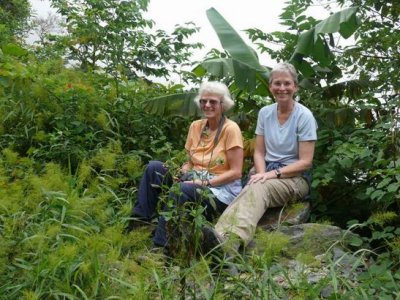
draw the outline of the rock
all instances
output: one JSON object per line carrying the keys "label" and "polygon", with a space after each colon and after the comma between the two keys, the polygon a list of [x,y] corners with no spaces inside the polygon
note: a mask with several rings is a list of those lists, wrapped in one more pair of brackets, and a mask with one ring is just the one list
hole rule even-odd
{"label": "rock", "polygon": [[268,209],[260,220],[258,226],[266,230],[275,229],[282,225],[295,225],[305,223],[309,219],[311,208],[309,202],[304,201],[291,204],[284,207],[272,208]]}
{"label": "rock", "polygon": [[284,253],[290,257],[295,257],[299,253],[308,253],[314,255],[319,255],[325,253],[331,246],[339,241],[341,241],[344,233],[342,229],[336,226],[313,223],[306,223],[290,226],[280,226],[277,230],[289,237],[289,245]]}
{"label": "rock", "polygon": [[[259,236],[251,242],[247,249],[259,254],[265,259],[271,256],[270,261],[275,257],[276,269],[287,268],[284,276],[279,272],[273,272],[273,281],[284,289],[290,289],[290,283],[305,279],[310,285],[323,285],[320,291],[320,298],[329,298],[335,293],[331,283],[325,283],[331,272],[333,266],[338,276],[345,278],[354,285],[358,285],[358,277],[365,269],[365,262],[346,250],[351,240],[361,239],[355,234],[332,225],[313,223],[306,223],[309,217],[311,208],[309,202],[299,202],[280,208],[268,209],[257,225],[261,230]],[[277,253],[281,254],[279,259]]]}
{"label": "rock", "polygon": [[[286,245],[280,252],[288,258],[295,258],[300,254],[306,254],[312,256],[316,256],[324,254],[331,248],[337,247],[334,249],[346,248],[350,241],[355,235],[355,234],[347,232],[336,226],[314,223],[303,223],[305,224],[289,225],[281,225],[272,230],[270,226],[266,231],[268,235],[273,235],[274,242],[279,237],[287,240]],[[255,238],[249,246],[250,249],[257,249],[256,252],[261,253],[266,250],[265,242],[259,241]],[[260,228],[265,229],[265,226]],[[281,235],[277,235],[278,232]],[[268,240],[265,237],[264,240]]]}
{"label": "rock", "polygon": [[[298,260],[299,258],[287,260],[281,259],[277,261],[276,266],[272,266],[270,269],[273,273],[272,277],[275,283],[285,289],[290,289],[293,282],[298,282],[304,280],[306,280],[308,284],[313,285],[320,290],[320,297],[324,299],[331,299],[335,290],[331,281],[332,271],[336,279],[344,278],[347,284],[355,286],[359,284],[358,276],[366,271],[366,266],[364,261],[358,257],[335,246],[332,246],[325,254],[315,256],[315,263],[309,264]],[[282,269],[286,270],[282,276]]]}

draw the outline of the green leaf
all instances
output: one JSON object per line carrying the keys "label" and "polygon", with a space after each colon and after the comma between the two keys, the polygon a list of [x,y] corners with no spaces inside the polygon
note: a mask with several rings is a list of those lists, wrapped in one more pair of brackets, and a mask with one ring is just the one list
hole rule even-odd
{"label": "green leaf", "polygon": [[237,61],[233,61],[233,64],[235,76],[235,81],[239,89],[245,90],[254,91],[256,87],[256,70],[252,69],[245,65]]}
{"label": "green leaf", "polygon": [[371,195],[375,189],[376,188],[370,187],[369,186],[366,190],[366,194],[369,195]]}
{"label": "green leaf", "polygon": [[359,223],[359,220],[355,219],[354,219],[347,221],[347,223],[348,226],[354,225]]}
{"label": "green leaf", "polygon": [[358,7],[350,7],[334,14],[329,17],[323,21],[322,21],[315,26],[315,34],[314,32],[315,37],[320,34],[329,34],[333,33],[338,32],[346,39],[352,35],[358,27],[360,23],[356,15],[357,10],[358,12]]}
{"label": "green leaf", "polygon": [[207,9],[207,16],[209,20],[217,34],[219,38],[223,48],[232,56],[232,58],[249,67],[258,71],[265,71],[264,67],[259,64],[259,61],[255,51],[249,47],[237,33],[233,28],[214,8]]}
{"label": "green leaf", "polygon": [[375,190],[371,195],[371,199],[380,199],[384,194],[382,190]]}
{"label": "green leaf", "polygon": [[386,186],[390,183],[392,179],[389,177],[387,177],[383,179],[377,186],[378,189],[380,189]]}
{"label": "green leaf", "polygon": [[363,240],[359,237],[355,236],[353,236],[350,241],[350,245],[357,247],[361,246],[363,244]]}
{"label": "green leaf", "polygon": [[347,157],[345,157],[343,158],[338,161],[341,166],[346,169],[350,168],[352,164],[353,161],[349,158]]}
{"label": "green leaf", "polygon": [[28,54],[28,51],[19,46],[15,44],[10,43],[5,45],[2,48],[3,53],[6,54],[18,57],[20,57],[24,56]]}
{"label": "green leaf", "polygon": [[308,57],[313,57],[321,66],[328,66],[332,56],[332,54],[328,47],[329,41],[327,42],[323,37],[324,34],[332,34],[338,32],[344,37],[347,38],[351,36],[359,26],[359,21],[356,16],[356,13],[359,7],[350,7],[350,8],[337,12],[326,19],[320,22],[314,27],[305,32],[300,35],[296,48],[290,60],[301,72],[304,76],[308,77],[314,74],[308,63],[305,62],[303,58]]}
{"label": "green leaf", "polygon": [[210,74],[219,78],[222,78],[234,76],[234,72],[233,61],[231,58],[216,58],[214,59],[209,59],[204,61],[192,71],[192,72],[198,76],[204,75],[205,71]]}
{"label": "green leaf", "polygon": [[198,76],[204,76],[206,72],[219,78],[233,77],[235,81],[234,85],[242,90],[254,93],[256,91],[264,95],[268,94],[268,85],[269,69],[260,65],[257,54],[251,47],[247,45],[232,27],[213,7],[206,11],[208,18],[219,38],[223,48],[229,53],[230,58],[219,58],[206,60],[199,66],[192,71]]}
{"label": "green leaf", "polygon": [[161,116],[201,116],[201,112],[193,100],[197,94],[192,92],[186,93],[180,93],[158,97],[149,100],[144,103],[144,110],[152,114],[155,114]]}
{"label": "green leaf", "polygon": [[400,188],[400,184],[398,183],[390,183],[392,184],[388,185],[387,190],[389,192],[395,192]]}

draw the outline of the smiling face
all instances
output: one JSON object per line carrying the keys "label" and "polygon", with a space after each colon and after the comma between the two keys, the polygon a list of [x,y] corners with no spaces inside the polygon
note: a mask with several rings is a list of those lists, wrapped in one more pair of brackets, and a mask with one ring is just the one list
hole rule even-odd
{"label": "smiling face", "polygon": [[222,115],[222,109],[221,96],[214,94],[206,92],[201,95],[199,102],[200,103],[200,107],[204,114],[207,119],[219,119]]}
{"label": "smiling face", "polygon": [[283,71],[273,72],[271,83],[270,81],[269,88],[277,102],[283,103],[285,102],[289,102],[294,100],[294,96],[298,89],[298,87],[290,73]]}

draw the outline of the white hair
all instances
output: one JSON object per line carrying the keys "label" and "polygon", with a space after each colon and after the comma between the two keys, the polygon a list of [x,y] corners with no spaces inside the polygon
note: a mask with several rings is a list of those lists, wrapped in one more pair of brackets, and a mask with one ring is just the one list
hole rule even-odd
{"label": "white hair", "polygon": [[296,70],[292,64],[285,62],[281,62],[283,63],[279,63],[271,70],[269,78],[269,82],[271,85],[274,73],[283,72],[289,73],[291,76],[295,84],[298,85],[298,75]]}
{"label": "white hair", "polygon": [[196,103],[199,108],[200,106],[200,100],[202,95],[206,93],[208,93],[216,95],[220,97],[222,105],[223,111],[227,111],[228,110],[234,106],[234,101],[231,97],[228,87],[223,83],[215,81],[206,81],[208,82],[203,82],[200,86],[198,93],[198,95],[194,98],[194,102]]}

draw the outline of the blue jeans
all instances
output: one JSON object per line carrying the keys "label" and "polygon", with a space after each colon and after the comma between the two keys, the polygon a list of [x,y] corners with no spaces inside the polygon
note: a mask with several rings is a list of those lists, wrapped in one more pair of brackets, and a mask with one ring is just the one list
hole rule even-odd
{"label": "blue jeans", "polygon": [[[138,192],[138,198],[133,209],[133,215],[137,217],[141,217],[149,220],[153,217],[157,215],[157,206],[159,201],[159,197],[162,190],[160,186],[172,187],[173,181],[166,167],[159,161],[150,161],[146,168],[141,180]],[[188,202],[197,202],[197,200],[201,200],[201,204],[205,209],[204,213],[206,220],[211,221],[224,211],[227,205],[221,202],[217,199],[213,199],[216,205],[215,211],[208,198],[201,197],[197,191],[198,188],[203,189],[204,187],[188,183],[180,182],[180,193],[169,192],[168,198],[173,200],[175,204],[180,206]],[[157,226],[153,238],[154,245],[166,247],[168,240],[166,228],[166,221],[163,216],[159,216]],[[164,205],[163,210],[168,211],[167,205]]]}

